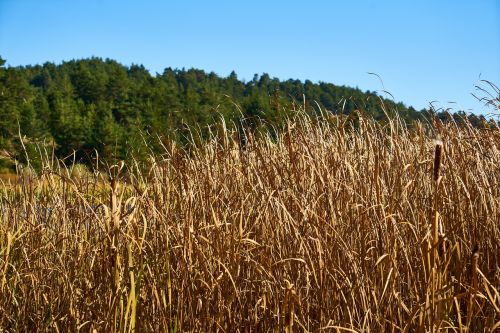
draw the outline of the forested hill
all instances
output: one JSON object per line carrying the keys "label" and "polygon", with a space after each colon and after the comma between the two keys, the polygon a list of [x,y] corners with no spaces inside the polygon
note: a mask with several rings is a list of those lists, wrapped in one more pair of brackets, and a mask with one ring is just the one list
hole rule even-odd
{"label": "forested hill", "polygon": [[[55,148],[56,155],[62,159],[76,151],[76,159],[85,159],[96,151],[101,158],[126,158],[131,154],[145,154],[143,140],[165,136],[179,139],[186,127],[193,126],[202,128],[223,118],[237,121],[243,117],[250,126],[259,118],[270,124],[277,124],[305,101],[308,109],[318,109],[317,103],[324,110],[336,113],[348,113],[356,109],[364,110],[377,119],[384,116],[377,93],[327,83],[293,80],[281,81],[266,74],[257,75],[249,82],[240,81],[233,71],[227,78],[195,69],[183,70],[167,68],[160,74],[153,76],[141,65],[124,66],[113,60],[96,58],[68,61],[61,64],[46,63],[42,66],[6,67],[5,60],[0,59],[0,150],[2,154],[0,167],[6,168],[14,159],[23,160],[27,148],[29,155],[36,155],[36,146],[42,144]],[[402,118],[409,121],[421,117],[422,113],[400,103],[384,100],[387,109],[396,110]],[[25,148],[22,148],[19,131],[22,137]]]}

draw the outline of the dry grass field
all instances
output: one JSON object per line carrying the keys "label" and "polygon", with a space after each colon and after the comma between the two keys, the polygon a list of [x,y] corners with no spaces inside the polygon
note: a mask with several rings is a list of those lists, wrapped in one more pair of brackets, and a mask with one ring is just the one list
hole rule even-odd
{"label": "dry grass field", "polygon": [[164,155],[153,157],[147,170],[132,162],[111,167],[108,175],[64,168],[49,160],[43,173],[26,173],[0,189],[0,332],[12,332],[362,332],[498,332],[500,325],[500,128],[493,126],[481,129],[437,122],[408,129],[396,120],[383,125],[362,117],[356,123],[333,118],[311,119],[303,115],[293,119],[277,137],[250,138],[243,150],[235,133],[221,125],[211,139],[188,149],[165,143]]}

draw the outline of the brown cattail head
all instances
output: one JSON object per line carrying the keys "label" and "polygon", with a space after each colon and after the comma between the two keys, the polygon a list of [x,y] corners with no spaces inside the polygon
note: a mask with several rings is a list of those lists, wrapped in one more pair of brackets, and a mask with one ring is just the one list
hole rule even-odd
{"label": "brown cattail head", "polygon": [[443,144],[441,140],[435,140],[435,147],[434,166],[434,174],[433,172],[434,177],[434,181],[437,181],[439,177],[439,172],[441,164],[442,152],[442,150]]}

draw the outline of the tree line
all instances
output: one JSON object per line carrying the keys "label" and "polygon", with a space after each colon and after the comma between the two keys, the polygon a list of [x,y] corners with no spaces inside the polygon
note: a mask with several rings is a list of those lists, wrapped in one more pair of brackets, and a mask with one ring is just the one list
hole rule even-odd
{"label": "tree line", "polygon": [[381,101],[387,110],[395,111],[406,122],[424,118],[427,110],[420,110],[380,97],[377,93],[328,83],[294,80],[281,81],[266,74],[256,75],[248,82],[240,80],[234,70],[226,77],[196,69],[177,69],[167,68],[161,73],[152,74],[142,65],[125,66],[111,59],[93,58],[69,61],[58,64],[48,62],[42,65],[11,67],[5,67],[5,61],[0,56],[0,169],[12,169],[15,161],[25,162],[27,155],[35,166],[40,147],[52,150],[58,158],[72,157],[78,161],[88,163],[97,155],[103,160],[137,158],[145,157],[152,151],[159,151],[162,138],[181,142],[186,139],[189,130],[195,128],[203,134],[210,126],[223,118],[226,122],[251,127],[262,124],[276,127],[300,107],[310,112],[326,111],[336,114],[348,114],[355,110],[363,110],[376,119],[383,119],[385,115]]}

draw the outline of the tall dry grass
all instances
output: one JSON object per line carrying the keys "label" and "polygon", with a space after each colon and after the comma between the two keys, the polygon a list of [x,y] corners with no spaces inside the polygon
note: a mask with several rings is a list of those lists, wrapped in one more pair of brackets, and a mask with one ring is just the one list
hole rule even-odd
{"label": "tall dry grass", "polygon": [[384,125],[362,117],[354,123],[337,118],[311,119],[303,115],[291,121],[276,138],[248,138],[243,149],[236,133],[221,126],[210,140],[188,150],[166,143],[163,157],[152,158],[148,173],[133,162],[111,167],[107,175],[63,168],[52,162],[41,175],[26,173],[14,184],[2,188],[0,203],[0,331],[105,332],[232,332],[303,331],[314,332],[492,332],[500,327],[499,265],[500,129],[494,126],[480,130],[471,127],[437,123],[427,128],[419,123],[411,131],[396,120]]}

